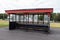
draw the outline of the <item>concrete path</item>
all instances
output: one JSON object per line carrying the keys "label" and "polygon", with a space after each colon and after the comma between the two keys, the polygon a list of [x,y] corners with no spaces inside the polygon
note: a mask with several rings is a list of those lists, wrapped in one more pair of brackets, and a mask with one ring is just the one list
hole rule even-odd
{"label": "concrete path", "polygon": [[51,28],[51,33],[50,34],[46,34],[42,32],[26,32],[22,30],[15,30],[9,31],[8,28],[0,28],[0,40],[60,40],[60,29],[56,28]]}

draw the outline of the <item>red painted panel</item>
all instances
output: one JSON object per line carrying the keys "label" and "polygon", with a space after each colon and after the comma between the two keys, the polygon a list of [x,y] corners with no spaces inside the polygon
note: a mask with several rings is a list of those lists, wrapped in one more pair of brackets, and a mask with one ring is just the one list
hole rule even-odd
{"label": "red painted panel", "polygon": [[34,13],[43,13],[48,12],[49,13],[53,12],[53,8],[47,8],[45,9],[28,9],[24,10],[26,9],[22,10],[6,10],[6,13],[11,14],[12,13],[16,14],[20,14],[29,13],[27,14]]}

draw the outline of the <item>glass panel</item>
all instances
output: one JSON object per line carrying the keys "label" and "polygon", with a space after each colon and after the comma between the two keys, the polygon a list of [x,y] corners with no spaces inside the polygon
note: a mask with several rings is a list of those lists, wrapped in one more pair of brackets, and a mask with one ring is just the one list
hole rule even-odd
{"label": "glass panel", "polygon": [[21,22],[21,15],[19,15],[19,22]]}
{"label": "glass panel", "polygon": [[[22,23],[27,24],[25,23],[30,24],[49,24],[50,17],[49,19],[48,15],[20,15],[10,14],[10,21],[17,21],[18,22],[24,24]],[[20,21],[21,22],[19,22],[19,21]]]}
{"label": "glass panel", "polygon": [[24,24],[28,23],[27,22],[27,15],[24,15],[23,20],[24,18]]}
{"label": "glass panel", "polygon": [[18,23],[19,19],[19,15],[16,15],[16,20]]}
{"label": "glass panel", "polygon": [[23,23],[23,15],[21,15],[21,23]]}
{"label": "glass panel", "polygon": [[44,24],[48,24],[48,19],[49,21],[48,15],[44,15]]}
{"label": "glass panel", "polygon": [[39,24],[43,24],[44,22],[44,15],[40,15],[38,16]]}
{"label": "glass panel", "polygon": [[24,15],[24,23],[28,23],[29,19],[28,21],[28,15]]}
{"label": "glass panel", "polygon": [[13,14],[10,14],[10,18],[9,16],[10,19],[10,22],[13,22]]}
{"label": "glass panel", "polygon": [[38,21],[38,15],[34,15],[34,23],[35,25]]}
{"label": "glass panel", "polygon": [[13,14],[13,21],[17,21],[15,19],[15,14]]}
{"label": "glass panel", "polygon": [[15,14],[10,14],[10,18],[9,16],[11,22],[17,21],[15,19]]}
{"label": "glass panel", "polygon": [[12,22],[12,16],[11,18],[12,14],[10,14],[9,17],[10,22]]}
{"label": "glass panel", "polygon": [[33,19],[33,15],[29,15],[29,24],[32,24],[33,20],[31,19]]}

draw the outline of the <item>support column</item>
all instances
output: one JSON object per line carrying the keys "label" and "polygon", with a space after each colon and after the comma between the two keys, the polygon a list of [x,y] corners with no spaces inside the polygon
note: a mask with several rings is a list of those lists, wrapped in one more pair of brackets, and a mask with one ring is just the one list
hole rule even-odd
{"label": "support column", "polygon": [[50,30],[50,13],[46,14],[48,15],[48,23],[46,27],[45,32],[49,32]]}
{"label": "support column", "polygon": [[43,15],[43,25],[44,23],[44,13]]}
{"label": "support column", "polygon": [[50,28],[50,13],[48,13],[48,25]]}
{"label": "support column", "polygon": [[32,19],[32,24],[34,24],[34,13]]}
{"label": "support column", "polygon": [[28,15],[28,25],[29,23],[29,13]]}
{"label": "support column", "polygon": [[38,15],[38,19],[37,24],[39,24],[39,13]]}

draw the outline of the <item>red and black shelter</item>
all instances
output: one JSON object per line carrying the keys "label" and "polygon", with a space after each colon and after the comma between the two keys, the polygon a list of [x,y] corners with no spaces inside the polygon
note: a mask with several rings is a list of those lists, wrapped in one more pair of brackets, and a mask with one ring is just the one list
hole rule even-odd
{"label": "red and black shelter", "polygon": [[[35,30],[41,28],[46,31],[49,31],[50,27],[50,18],[52,11],[53,13],[53,8],[38,8],[36,9],[26,9],[14,10],[8,10],[4,11],[9,15],[9,28],[10,30],[18,28],[25,28],[23,29],[28,30],[30,28],[34,29]],[[42,18],[41,19],[41,17],[42,17]]]}

